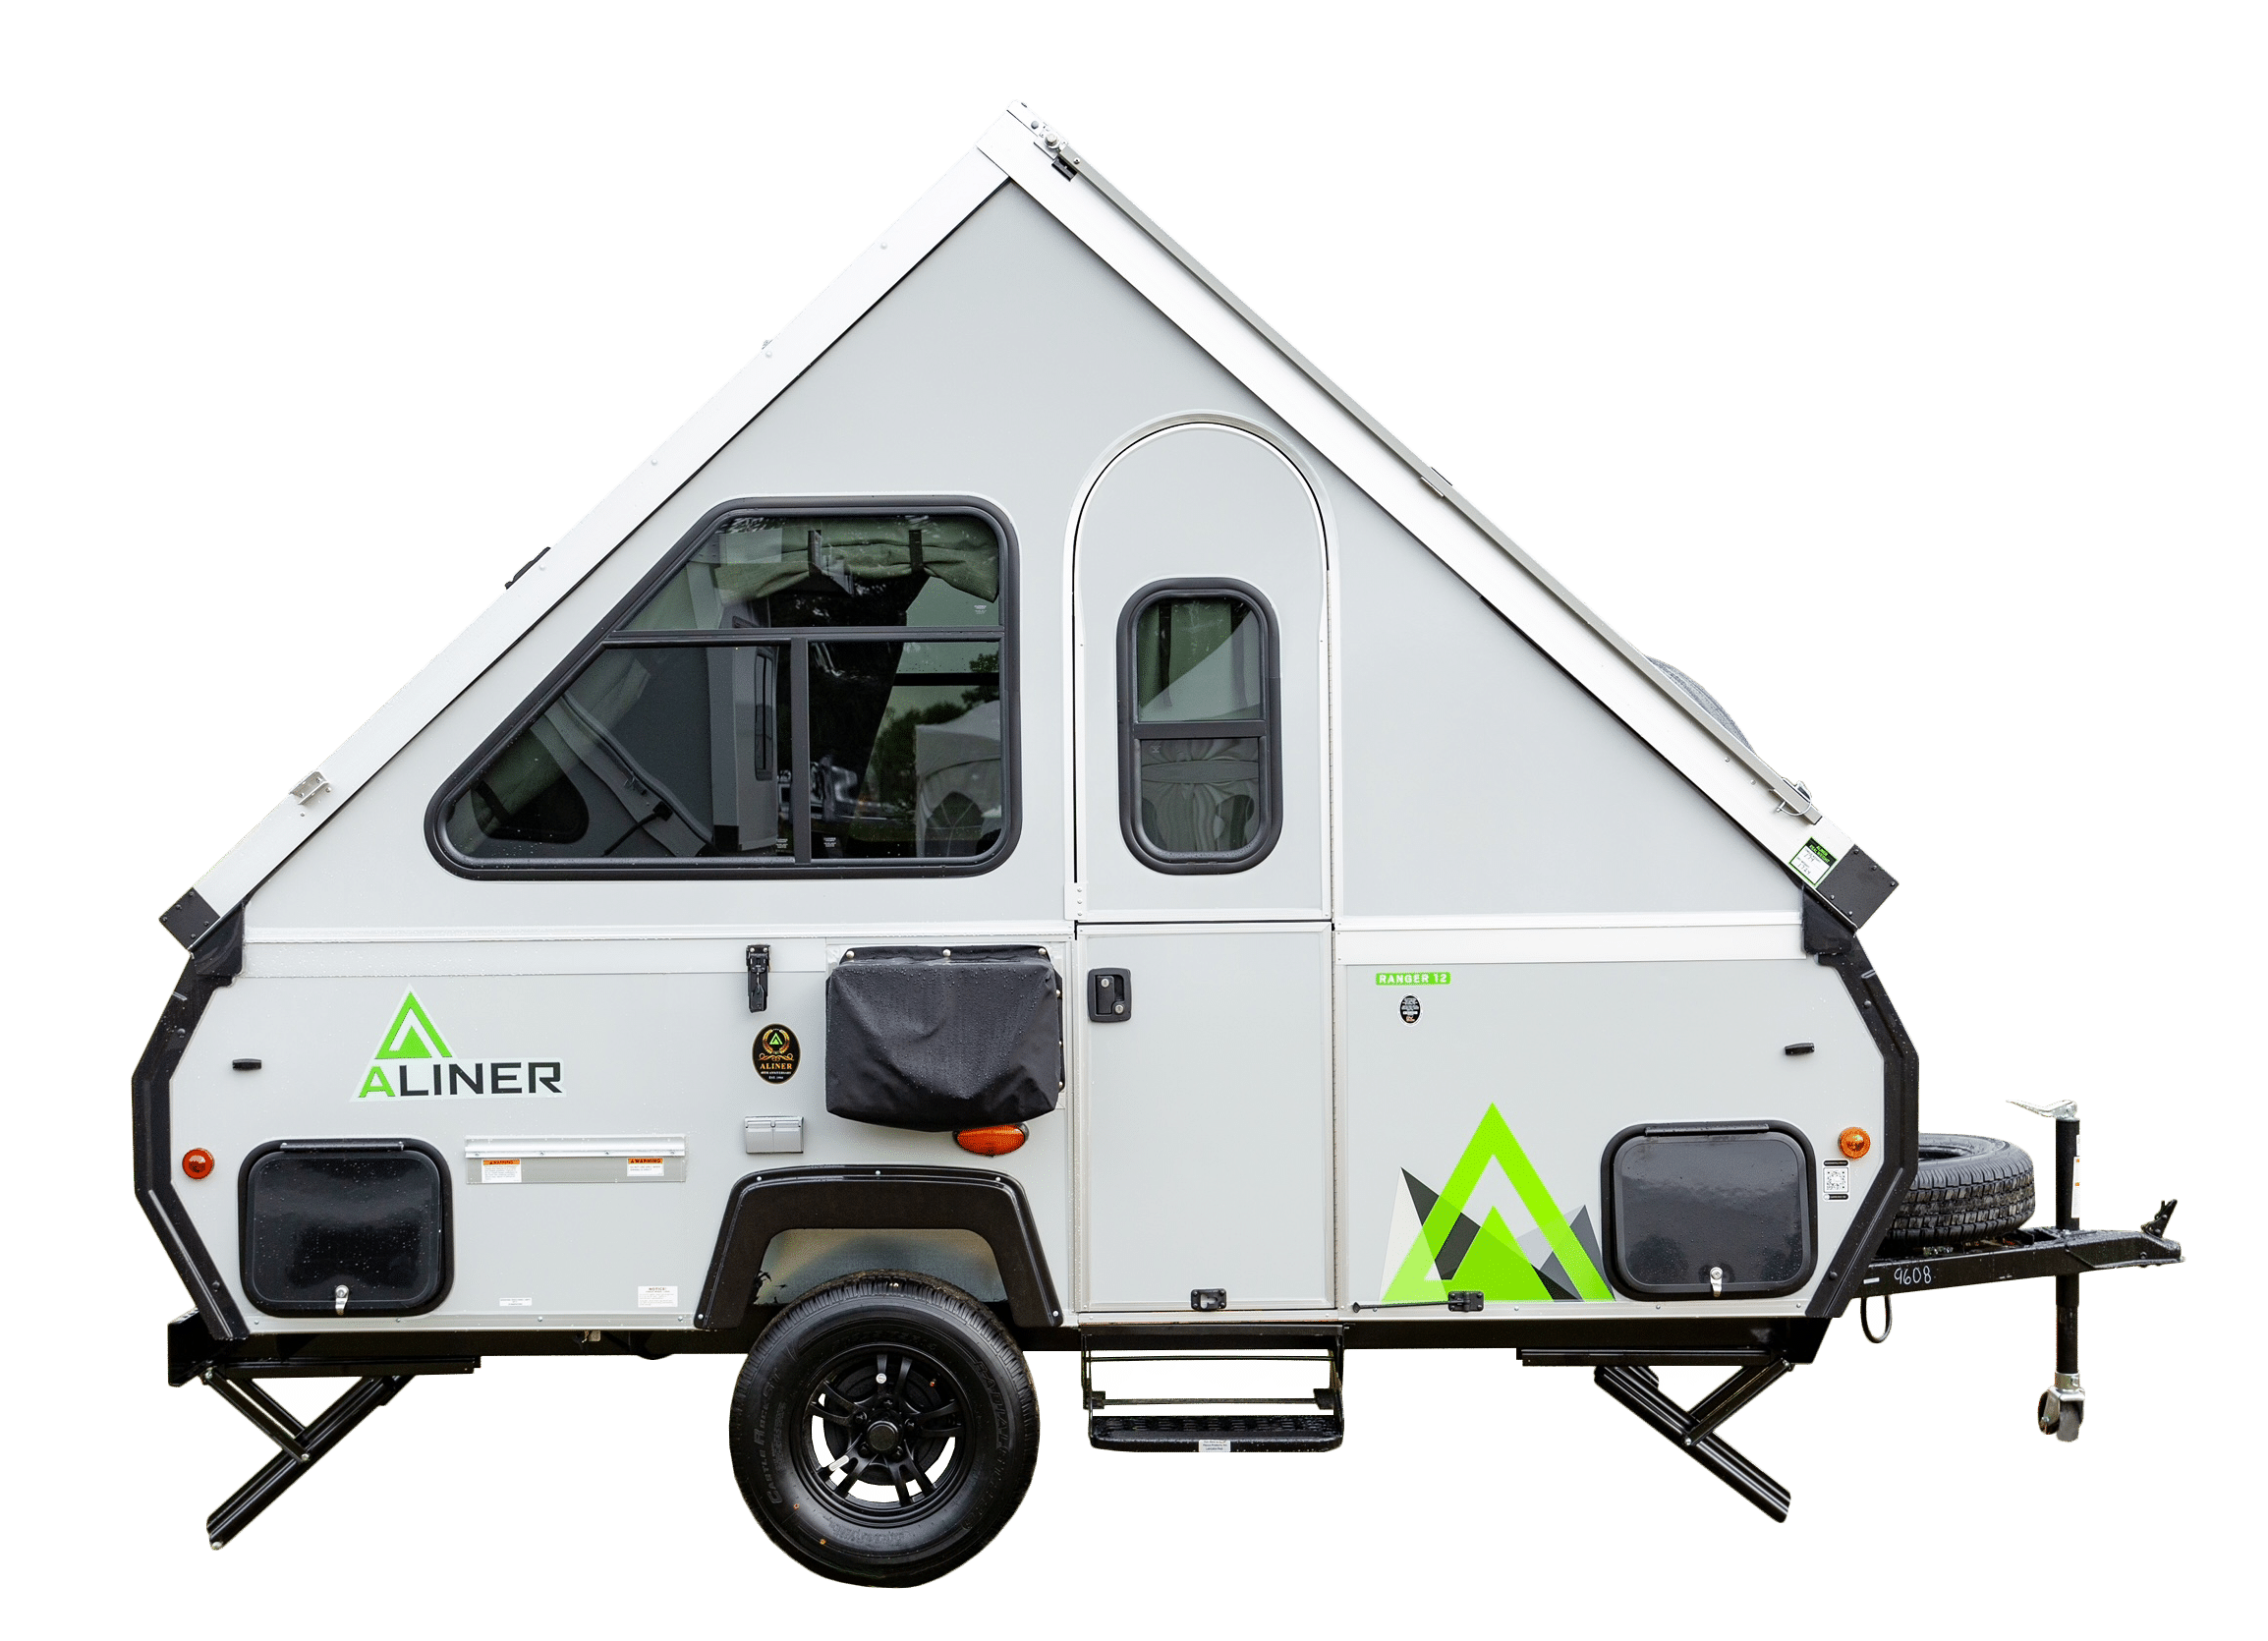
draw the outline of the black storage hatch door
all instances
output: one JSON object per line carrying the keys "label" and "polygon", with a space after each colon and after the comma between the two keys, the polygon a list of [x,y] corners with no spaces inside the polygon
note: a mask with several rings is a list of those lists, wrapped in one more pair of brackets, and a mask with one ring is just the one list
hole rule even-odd
{"label": "black storage hatch door", "polygon": [[401,1315],[429,1310],[445,1297],[449,1279],[449,1190],[445,1167],[431,1148],[414,1140],[278,1142],[248,1158],[241,1186],[242,1261],[245,1292],[257,1309],[276,1315]]}
{"label": "black storage hatch door", "polygon": [[1815,1262],[1813,1158],[1803,1135],[1781,1123],[1649,1126],[1625,1131],[1609,1144],[1604,1166],[1614,1282],[1628,1293],[1649,1296],[1768,1296],[1793,1292],[1808,1279]]}

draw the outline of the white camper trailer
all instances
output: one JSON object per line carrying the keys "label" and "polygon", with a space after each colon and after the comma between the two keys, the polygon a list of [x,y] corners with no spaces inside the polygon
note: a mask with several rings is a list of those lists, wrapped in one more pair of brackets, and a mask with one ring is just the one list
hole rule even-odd
{"label": "white camper trailer", "polygon": [[[2042,1428],[2077,1434],[2077,1274],[2181,1258],[2163,1231],[2081,1232],[2069,1204],[2076,1113],[2060,1113],[2057,1228],[2030,1230],[2032,1168],[2012,1146],[1919,1132],[1916,1055],[1854,934],[1896,886],[1865,850],[1761,758],[1703,688],[1621,639],[1207,274],[1042,123],[1011,112],[801,318],[163,915],[192,956],[135,1079],[137,1194],[196,1303],[171,1330],[172,1379],[218,1389],[281,1449],[207,1524],[217,1548],[415,1375],[470,1372],[483,1355],[744,1353],[731,1454],[755,1517],[788,1554],[832,1578],[896,1585],[936,1577],[982,1549],[1023,1495],[1039,1436],[1025,1350],[1082,1351],[1091,1441],[1124,1450],[1327,1450],[1340,1442],[1347,1348],[1473,1346],[1576,1367],[1776,1518],[1788,1494],[1718,1435],[1722,1421],[1817,1348],[1834,1318],[1890,1291],[2053,1273],[2064,1328]],[[1156,1357],[1308,1374],[1286,1403],[1130,1397],[1108,1376]],[[356,1382],[305,1426],[258,1387],[280,1374]],[[1692,1410],[1665,1397],[1651,1368],[1700,1362],[1732,1376]]]}

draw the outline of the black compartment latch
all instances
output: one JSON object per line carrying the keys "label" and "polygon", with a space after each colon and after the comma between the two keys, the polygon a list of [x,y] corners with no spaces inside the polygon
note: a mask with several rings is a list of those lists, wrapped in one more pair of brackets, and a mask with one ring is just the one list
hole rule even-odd
{"label": "black compartment latch", "polygon": [[1212,1312],[1224,1311],[1227,1307],[1225,1289],[1191,1289],[1190,1300],[1191,1310],[1199,1312]]}
{"label": "black compartment latch", "polygon": [[751,1013],[762,1013],[768,1005],[768,975],[770,963],[770,950],[768,944],[751,944],[746,949],[745,959],[747,968],[749,1008]]}
{"label": "black compartment latch", "polygon": [[1120,1023],[1129,1019],[1131,1013],[1130,973],[1123,969],[1098,969],[1089,972],[1088,1009],[1090,1020],[1099,1023]]}

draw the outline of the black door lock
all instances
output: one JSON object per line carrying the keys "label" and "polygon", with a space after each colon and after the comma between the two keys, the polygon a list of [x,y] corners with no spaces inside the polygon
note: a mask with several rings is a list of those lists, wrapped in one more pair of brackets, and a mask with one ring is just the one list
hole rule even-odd
{"label": "black door lock", "polygon": [[770,963],[770,952],[768,944],[751,944],[746,949],[745,959],[747,970],[749,1009],[752,1014],[765,1011],[767,1007],[768,974]]}
{"label": "black door lock", "polygon": [[1128,971],[1121,969],[1100,969],[1089,971],[1088,1008],[1090,1020],[1100,1023],[1119,1023],[1131,1018],[1130,979]]}
{"label": "black door lock", "polygon": [[1224,1311],[1227,1307],[1225,1289],[1191,1289],[1190,1299],[1191,1309],[1198,1312],[1214,1312]]}

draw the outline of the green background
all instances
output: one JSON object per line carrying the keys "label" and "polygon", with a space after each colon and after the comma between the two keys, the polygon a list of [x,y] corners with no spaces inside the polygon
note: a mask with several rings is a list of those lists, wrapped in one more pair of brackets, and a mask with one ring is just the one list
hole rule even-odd
{"label": "green background", "polygon": [[[1085,1632],[1623,1627],[1859,1633],[2028,1623],[2119,1635],[2231,1614],[2257,1530],[2259,1324],[2242,1221],[2260,1094],[2253,907],[2261,443],[2260,10],[2184,7],[17,7],[0,26],[9,723],[9,1305],[5,1454],[9,1619],[200,1632],[920,1625],[928,1635],[1047,1622]],[[2051,1358],[2046,1284],[1912,1300],[1880,1352],[1849,1327],[1731,1433],[1796,1493],[1795,1520],[1776,1529],[1571,1373],[1468,1352],[1354,1357],[1348,1448],[1321,1459],[1140,1459],[1083,1446],[1074,1357],[1038,1360],[1050,1435],[1031,1499],[992,1554],[926,1592],[841,1590],[788,1565],[743,1514],[721,1441],[733,1362],[495,1362],[469,1381],[420,1382],[219,1558],[198,1521],[266,1452],[217,1397],[163,1388],[161,1326],[183,1295],[130,1198],[126,1079],[180,958],[151,918],[887,223],[1014,94],[1030,99],[1193,250],[1643,647],[1708,681],[1771,756],[1908,882],[1868,935],[1922,1051],[1925,1125],[2047,1141],[2004,1095],[2083,1102],[2090,1217],[2132,1225],[2177,1191],[2192,1265],[2086,1288],[2087,1440],[2060,1449],[2029,1424]]]}

